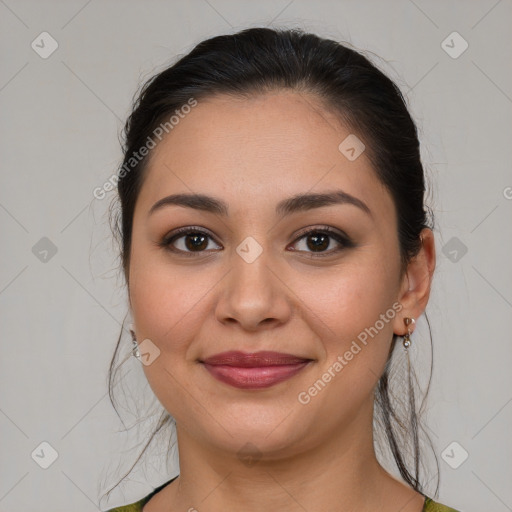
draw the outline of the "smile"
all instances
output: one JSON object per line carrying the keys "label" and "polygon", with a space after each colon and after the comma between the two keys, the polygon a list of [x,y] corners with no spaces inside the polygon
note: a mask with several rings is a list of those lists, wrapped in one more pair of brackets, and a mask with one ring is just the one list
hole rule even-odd
{"label": "smile", "polygon": [[299,357],[293,355],[274,352],[260,352],[250,354],[232,351],[215,355],[201,362],[208,371],[215,379],[235,387],[245,389],[260,389],[270,387],[291,378],[307,366],[312,360]]}

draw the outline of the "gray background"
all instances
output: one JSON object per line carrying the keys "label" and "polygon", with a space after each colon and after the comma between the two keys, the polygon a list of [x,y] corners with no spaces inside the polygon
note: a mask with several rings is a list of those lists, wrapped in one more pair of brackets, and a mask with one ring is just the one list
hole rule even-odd
{"label": "gray background", "polygon": [[[434,380],[427,408],[428,424],[441,468],[440,501],[469,512],[512,510],[511,466],[512,374],[511,326],[512,320],[511,214],[512,210],[512,142],[511,1],[331,1],[279,0],[254,2],[229,0],[157,1],[30,1],[0,0],[1,67],[0,72],[0,152],[1,156],[0,221],[3,257],[0,272],[1,339],[0,378],[0,424],[1,434],[0,511],[98,511],[98,497],[129,469],[155,419],[151,416],[128,434],[117,433],[122,427],[107,398],[106,373],[127,305],[105,214],[113,193],[100,202],[92,192],[114,173],[121,156],[117,135],[140,82],[206,37],[255,25],[298,26],[378,54],[373,61],[400,84],[420,129],[423,159],[431,184],[437,227],[438,264],[428,311],[434,339]],[[160,466],[157,453],[150,452],[145,469],[138,470],[101,508],[134,501],[176,473],[176,461]],[[126,364],[129,384],[137,396],[152,399],[138,362],[132,358]],[[417,354],[429,343],[423,317],[415,334],[416,369],[421,374],[429,363]],[[52,49],[46,30],[58,44],[57,50],[45,59],[30,46],[34,40],[40,53]],[[59,456],[46,470],[39,465],[51,455],[51,449],[41,442],[48,442]],[[464,42],[457,36],[445,39],[455,31],[469,44],[468,50],[454,58],[445,51],[459,53]],[[131,344],[125,335],[122,352],[127,355]],[[137,418],[126,413],[126,425],[133,425]]]}

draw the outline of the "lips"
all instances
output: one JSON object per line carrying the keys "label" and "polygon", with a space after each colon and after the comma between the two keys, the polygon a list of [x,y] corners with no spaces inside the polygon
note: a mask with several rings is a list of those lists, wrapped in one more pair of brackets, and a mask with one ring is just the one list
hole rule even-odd
{"label": "lips", "polygon": [[299,372],[310,363],[311,359],[304,358],[289,354],[269,351],[263,351],[255,353],[247,353],[236,351],[230,351],[211,356],[201,362],[213,377],[220,381],[238,388],[247,389],[257,389],[269,387],[289,379]]}
{"label": "lips", "polygon": [[246,353],[238,351],[230,351],[221,353],[207,358],[202,362],[212,365],[223,365],[228,366],[250,368],[286,365],[302,363],[310,359],[303,358],[289,354],[269,351],[263,351],[255,353]]}

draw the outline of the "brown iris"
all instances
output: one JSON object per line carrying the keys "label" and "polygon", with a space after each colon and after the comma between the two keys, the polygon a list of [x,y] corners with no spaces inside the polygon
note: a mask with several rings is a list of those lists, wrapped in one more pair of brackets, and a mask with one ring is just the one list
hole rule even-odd
{"label": "brown iris", "polygon": [[[307,245],[309,250],[315,251],[327,249],[329,245],[329,235],[320,233],[315,234],[310,234],[307,238]],[[309,242],[312,241],[312,243]]]}
{"label": "brown iris", "polygon": [[195,251],[200,251],[207,248],[208,243],[208,238],[206,235],[199,233],[192,233],[185,236],[185,244],[188,250]]}

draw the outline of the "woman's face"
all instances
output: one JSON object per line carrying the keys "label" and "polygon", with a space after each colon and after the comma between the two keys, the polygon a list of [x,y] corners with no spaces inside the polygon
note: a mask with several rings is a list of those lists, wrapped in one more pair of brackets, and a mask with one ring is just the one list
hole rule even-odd
{"label": "woman's face", "polygon": [[[393,333],[404,334],[403,317],[421,315],[421,311],[407,309],[409,282],[401,278],[396,213],[390,194],[378,180],[364,151],[354,141],[349,131],[311,95],[282,91],[245,99],[222,96],[200,101],[153,150],[135,210],[129,272],[129,294],[137,338],[147,356],[143,367],[153,391],[184,433],[202,444],[236,454],[249,441],[261,453],[271,457],[303,450],[334,438],[346,429],[368,429],[375,385],[384,369]],[[205,365],[205,359],[231,350],[250,354],[266,350],[295,356],[299,359],[252,359],[259,368],[242,368]],[[211,200],[170,201],[151,211],[156,202],[175,194],[208,196]],[[338,193],[337,200],[290,200],[301,195]],[[180,233],[173,238],[179,228],[187,228],[192,234]]]}

